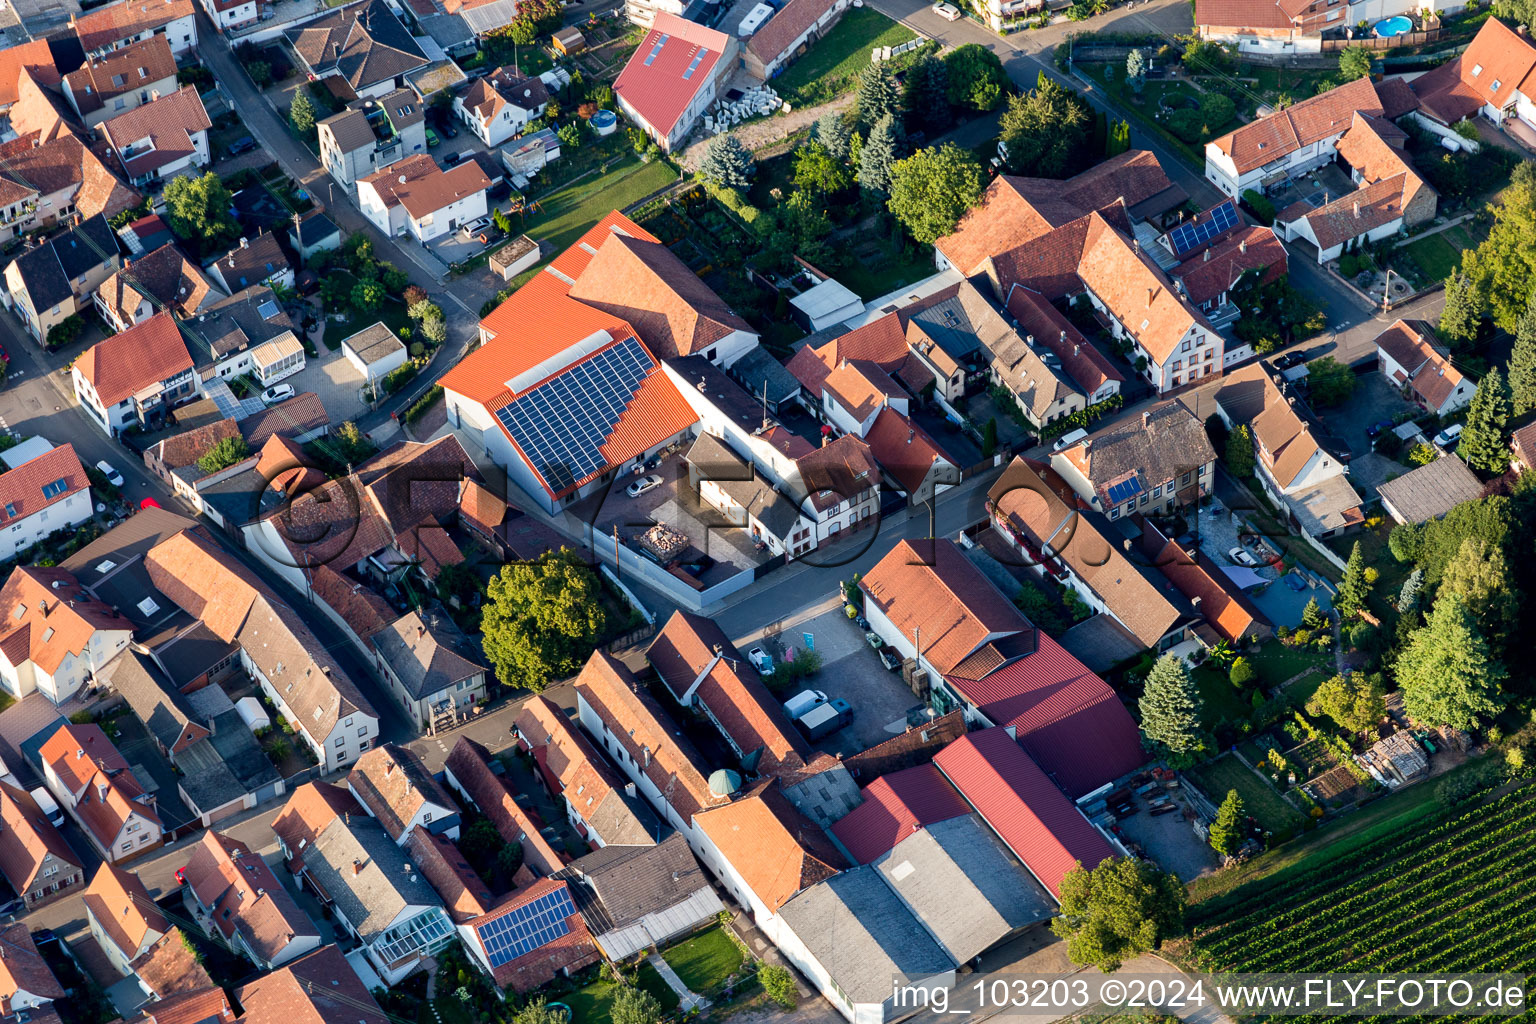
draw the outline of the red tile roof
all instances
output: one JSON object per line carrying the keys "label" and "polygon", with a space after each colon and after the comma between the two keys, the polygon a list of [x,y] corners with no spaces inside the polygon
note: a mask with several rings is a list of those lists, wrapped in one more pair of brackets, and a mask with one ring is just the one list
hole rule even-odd
{"label": "red tile roof", "polygon": [[18,100],[18,81],[22,68],[28,69],[34,81],[47,86],[58,86],[62,80],[47,40],[40,38],[30,42],[0,50],[0,106],[9,106]]}
{"label": "red tile roof", "polygon": [[422,828],[414,828],[408,835],[406,848],[411,859],[442,898],[450,915],[457,924],[489,912],[493,901],[489,887],[469,865],[456,845],[444,835],[432,833]]}
{"label": "red tile roof", "polygon": [[[100,129],[115,151],[129,179],[136,179],[174,162],[188,158],[196,152],[192,138],[197,134],[213,127],[195,86],[188,85],[175,92],[158,98],[103,123]],[[122,151],[148,138],[153,147],[134,156],[125,158]]]}
{"label": "red tile roof", "polygon": [[[492,973],[498,987],[509,988],[518,993],[528,992],[550,982],[559,974],[575,972],[599,959],[599,952],[581,915],[577,912],[566,918],[567,933],[493,969]],[[483,916],[464,925],[478,936],[482,928],[493,923],[544,896],[562,890],[570,897],[570,889],[565,881],[545,878],[517,891],[496,908]]]}
{"label": "red tile roof", "polygon": [[[0,529],[35,514],[88,488],[90,483],[71,443],[64,443],[0,475]],[[63,489],[44,491],[59,481],[63,481]]]}
{"label": "red tile roof", "polygon": [[303,852],[313,845],[320,833],[339,815],[367,814],[345,786],[321,782],[303,784],[294,791],[272,822],[273,830],[289,853],[289,865],[295,872],[302,866]]}
{"label": "red tile roof", "polygon": [[953,461],[931,436],[916,423],[890,407],[879,413],[864,438],[874,459],[909,494],[919,489],[936,462],[953,465]]}
{"label": "red tile roof", "polygon": [[1240,175],[1278,160],[1303,147],[1343,133],[1348,129],[1357,111],[1381,116],[1383,108],[1370,78],[1366,77],[1345,84],[1244,125],[1209,144],[1230,158]]}
{"label": "red tile roof", "polygon": [[[951,540],[921,541],[903,540],[861,579],[859,585],[867,600],[882,612],[909,642],[920,629],[922,658],[945,674],[962,665],[990,664],[995,670],[1010,656],[1016,656],[1032,642],[1037,631]],[[1010,643],[1009,651],[994,650],[1003,640]]]}
{"label": "red tile roof", "polygon": [[1194,19],[1197,26],[1213,28],[1262,29],[1289,29],[1293,28],[1291,18],[1275,0],[1196,0]]}
{"label": "red tile roof", "polygon": [[713,620],[676,610],[648,648],[645,656],[673,697],[679,700],[691,693],[690,706],[701,705],[743,757],[761,750],[758,772],[770,775],[783,762],[796,771],[813,756],[779,701],[763,683],[756,669],[745,659]]}
{"label": "red tile roof", "polygon": [[1162,543],[1161,549],[1152,553],[1153,564],[1187,597],[1199,600],[1198,610],[1221,637],[1235,643],[1245,637],[1251,629],[1270,625],[1263,615],[1221,571],[1219,567],[1200,551],[1187,552],[1174,541],[1165,538],[1148,525],[1143,540]]}
{"label": "red tile roof", "polygon": [[178,19],[193,17],[196,9],[193,0],[125,0],[120,3],[97,9],[75,17],[72,24],[84,50],[89,52],[106,47],[144,32],[163,27]]}
{"label": "red tile roof", "polygon": [[783,794],[777,781],[771,780],[725,806],[701,812],[694,822],[753,892],[771,910],[775,912],[799,892],[841,871],[847,864],[825,833],[797,810]]}
{"label": "red tile roof", "polygon": [[93,387],[102,406],[110,408],[144,388],[193,369],[193,363],[171,313],[161,312],[147,320],[94,345],[76,359],[74,367]]}
{"label": "red tile roof", "polygon": [[248,949],[266,961],[279,960],[292,942],[306,936],[318,936],[318,932],[258,852],[228,836],[209,829],[189,854],[184,870],[187,883],[200,905],[209,909],[209,919],[227,943],[238,935]]}
{"label": "red tile roof", "polygon": [[504,840],[509,843],[519,843],[524,849],[525,865],[545,875],[551,874],[563,867],[564,859],[543,836],[540,824],[517,804],[508,782],[491,770],[489,750],[466,737],[460,737],[446,759],[445,767],[475,806],[493,823]]}
{"label": "red tile roof", "polygon": [[772,15],[769,21],[753,34],[745,47],[764,64],[772,63],[803,37],[808,30],[831,11],[835,0],[790,0]]}
{"label": "red tile roof", "polygon": [[1209,248],[1191,256],[1171,272],[1171,276],[1183,284],[1190,301],[1198,305],[1218,298],[1249,270],[1262,269],[1260,283],[1269,284],[1288,272],[1288,255],[1272,228],[1253,225],[1241,229]]}
{"label": "red tile roof", "polygon": [[12,1000],[21,993],[49,1000],[64,1000],[66,993],[37,949],[28,926],[24,923],[13,923],[0,932],[0,944],[5,950],[5,955],[0,957],[0,1013],[10,1016],[12,1009]]}
{"label": "red tile roof", "polygon": [[1114,690],[1044,632],[1040,632],[1036,651],[978,680],[949,675],[944,678],[995,724],[1014,727],[1019,742],[1040,768],[1075,799],[1138,768],[1146,760],[1136,723]]}
{"label": "red tile roof", "polygon": [[236,993],[243,1010],[245,1024],[390,1024],[391,1019],[380,1010],[372,995],[336,945],[327,945],[241,987]]}
{"label": "red tile roof", "polygon": [[1116,855],[1110,844],[1049,779],[1003,728],[991,728],[968,734],[939,753],[933,761],[1040,882],[1059,899],[1061,881],[1076,864],[1091,868]]}
{"label": "red tile roof", "polygon": [[848,361],[867,361],[875,364],[888,374],[899,377],[914,394],[933,381],[933,375],[909,349],[906,336],[906,318],[924,308],[935,299],[930,298],[900,310],[891,312],[815,349],[808,345],[802,347],[788,362],[787,368],[802,384],[809,396],[819,401],[824,384],[834,368]]}
{"label": "red tile roof", "polygon": [[[662,136],[668,136],[697,94],[713,80],[717,62],[733,41],[724,34],[666,12],[658,12],[653,25],[613,85],[614,95]],[[704,55],[687,79],[683,77],[700,53]]]}
{"label": "red tile roof", "polygon": [[832,825],[833,834],[858,864],[868,864],[890,850],[903,839],[924,826],[970,813],[970,808],[937,768],[927,763],[880,777],[861,791],[863,803]]}
{"label": "red tile roof", "polygon": [[1019,324],[1018,331],[1053,352],[1061,361],[1063,369],[1088,396],[1109,381],[1123,381],[1124,377],[1102,353],[1078,331],[1074,325],[1037,291],[1016,283],[1009,290],[1006,306],[1009,313]]}
{"label": "red tile roof", "polygon": [[58,830],[50,824],[30,795],[22,789],[0,782],[0,871],[16,893],[23,895],[33,890],[48,858],[53,856],[58,874],[52,880],[66,879],[80,871],[82,858],[75,853]]}

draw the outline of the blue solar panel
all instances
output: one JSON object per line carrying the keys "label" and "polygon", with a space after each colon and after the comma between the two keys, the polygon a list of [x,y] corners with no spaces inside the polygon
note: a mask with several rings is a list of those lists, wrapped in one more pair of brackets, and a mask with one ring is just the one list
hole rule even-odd
{"label": "blue solar panel", "polygon": [[570,931],[565,920],[576,913],[567,889],[563,887],[478,928],[478,933],[492,969],[496,968],[562,937]]}
{"label": "blue solar panel", "polygon": [[1175,255],[1181,256],[1207,243],[1212,239],[1239,225],[1240,221],[1234,203],[1230,199],[1218,205],[1199,221],[1180,225],[1169,232],[1168,239]]}
{"label": "blue solar panel", "polygon": [[561,492],[607,467],[599,448],[605,444],[639,387],[654,365],[636,339],[629,338],[595,355],[519,397],[497,412],[499,419],[553,491]]}
{"label": "blue solar panel", "polygon": [[1143,492],[1144,488],[1138,476],[1132,476],[1131,478],[1109,486],[1107,490],[1111,507],[1118,506],[1134,498]]}

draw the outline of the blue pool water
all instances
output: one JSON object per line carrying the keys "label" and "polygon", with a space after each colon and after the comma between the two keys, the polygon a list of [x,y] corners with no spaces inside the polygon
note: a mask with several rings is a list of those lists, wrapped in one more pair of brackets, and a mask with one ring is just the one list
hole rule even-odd
{"label": "blue pool water", "polygon": [[1379,37],[1391,37],[1407,33],[1412,31],[1413,25],[1411,20],[1404,16],[1395,16],[1377,23],[1374,28],[1374,34]]}

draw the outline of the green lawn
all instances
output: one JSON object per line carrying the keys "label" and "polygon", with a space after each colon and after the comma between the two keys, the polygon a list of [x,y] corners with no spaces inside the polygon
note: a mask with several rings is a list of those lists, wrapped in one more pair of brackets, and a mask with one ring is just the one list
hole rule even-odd
{"label": "green lawn", "polygon": [[795,106],[823,103],[854,89],[858,73],[870,65],[870,52],[874,47],[893,46],[915,39],[915,33],[869,7],[849,9],[832,31],[772,82],[780,96]]}
{"label": "green lawn", "polygon": [[[1101,89],[1111,101],[1114,109],[1138,124],[1142,128],[1157,135],[1192,167],[1199,168],[1204,166],[1203,146],[1190,145],[1168,131],[1154,116],[1159,109],[1159,98],[1165,95],[1198,97],[1199,93],[1184,82],[1150,82],[1146,84],[1138,104],[1124,82],[1124,63],[1116,63],[1114,81],[1107,81],[1105,74],[1108,65],[1103,63],[1077,63],[1076,68],[1094,80],[1096,88]],[[1210,126],[1215,134],[1221,134],[1215,126]]]}
{"label": "green lawn", "polygon": [[707,992],[741,969],[743,956],[739,948],[724,931],[722,926],[717,925],[663,952],[664,959],[671,965],[685,985],[693,992]]}
{"label": "green lawn", "polygon": [[1401,247],[1400,251],[1405,254],[1422,273],[1425,284],[1446,279],[1460,264],[1461,252],[1446,237],[1443,231]]}
{"label": "green lawn", "polygon": [[1333,674],[1325,668],[1319,667],[1292,684],[1286,691],[1287,695],[1297,706],[1304,707],[1322,684]]}
{"label": "green lawn", "polygon": [[[1382,836],[1419,821],[1427,823],[1445,810],[1434,794],[1439,787],[1437,782],[1410,786],[1375,800],[1364,808],[1319,829],[1301,839],[1265,853],[1243,864],[1198,879],[1189,886],[1191,902],[1196,904],[1219,897],[1243,884],[1291,870],[1314,867],[1318,857],[1342,861],[1346,867],[1351,853]],[[1449,771],[1440,781],[1475,767],[1480,762],[1473,761]],[[1205,917],[1216,909],[1202,907],[1200,913]]]}
{"label": "green lawn", "polygon": [[[586,986],[555,998],[571,1008],[571,1024],[599,1024],[610,1020],[610,1010],[618,985],[598,978]],[[678,997],[649,964],[642,963],[638,975],[638,986],[656,997],[665,1013],[672,1013],[680,1003]]]}
{"label": "green lawn", "polygon": [[1202,724],[1207,730],[1216,731],[1224,721],[1234,724],[1248,720],[1253,710],[1251,700],[1244,691],[1232,685],[1225,668],[1203,665],[1194,670],[1192,677],[1200,694]]}
{"label": "green lawn", "polygon": [[615,165],[607,173],[591,176],[539,200],[540,210],[530,216],[525,215],[521,230],[537,240],[548,240],[557,251],[566,249],[609,212],[629,206],[672,182],[678,175],[660,160],[644,163],[637,157],[631,157]]}
{"label": "green lawn", "polygon": [[838,272],[837,279],[867,302],[933,274],[935,270],[932,256],[924,253],[921,248],[910,258],[904,248],[893,245],[887,238],[860,242],[855,248],[855,258],[844,268]]}
{"label": "green lawn", "polygon": [[1288,94],[1295,103],[1315,96],[1317,83],[1326,79],[1337,80],[1337,69],[1307,69],[1241,64],[1235,74],[1240,80],[1254,79],[1257,83],[1249,86],[1249,91],[1257,94],[1267,103],[1274,103],[1282,93]]}
{"label": "green lawn", "polygon": [[1331,651],[1321,652],[1313,648],[1295,648],[1286,646],[1277,641],[1272,641],[1260,647],[1258,651],[1248,656],[1250,661],[1258,671],[1264,686],[1275,686],[1311,668],[1318,667],[1327,668],[1333,664]]}
{"label": "green lawn", "polygon": [[1299,826],[1304,820],[1302,814],[1285,800],[1265,781],[1232,755],[1228,754],[1192,769],[1189,773],[1211,801],[1219,804],[1230,790],[1236,789],[1243,800],[1247,813],[1259,821],[1263,828],[1276,833]]}

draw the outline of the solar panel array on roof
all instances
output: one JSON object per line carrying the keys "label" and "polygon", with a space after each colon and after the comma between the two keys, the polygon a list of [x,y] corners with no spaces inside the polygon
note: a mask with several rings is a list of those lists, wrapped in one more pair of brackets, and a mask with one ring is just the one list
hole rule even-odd
{"label": "solar panel array on roof", "polygon": [[1231,200],[1227,200],[1212,209],[1207,217],[1195,222],[1180,225],[1169,232],[1169,243],[1174,253],[1181,256],[1203,245],[1224,232],[1241,224],[1235,206]]}
{"label": "solar panel array on roof", "polygon": [[655,366],[636,339],[630,338],[602,351],[517,398],[496,412],[500,420],[553,491],[564,491],[607,465],[599,449],[605,444],[642,382]]}
{"label": "solar panel array on roof", "polygon": [[1128,479],[1111,485],[1107,489],[1111,507],[1117,506],[1133,499],[1143,492],[1144,488],[1139,477],[1134,475]]}
{"label": "solar panel array on roof", "polygon": [[494,969],[566,935],[569,931],[567,920],[576,910],[567,889],[563,886],[522,907],[479,928],[478,932],[490,965]]}

